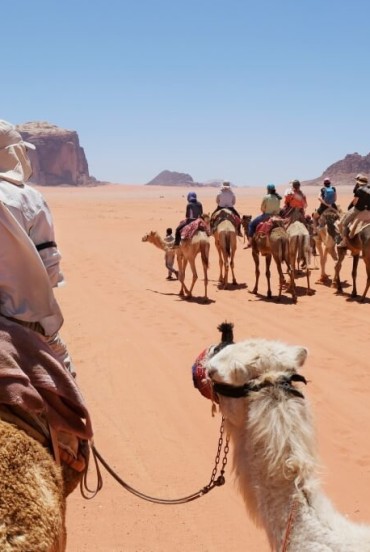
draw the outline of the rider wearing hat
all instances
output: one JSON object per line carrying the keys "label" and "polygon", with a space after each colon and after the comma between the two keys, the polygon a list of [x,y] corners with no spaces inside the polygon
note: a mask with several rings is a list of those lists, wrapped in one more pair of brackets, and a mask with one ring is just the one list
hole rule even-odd
{"label": "rider wearing hat", "polygon": [[248,230],[248,243],[247,247],[252,247],[252,239],[256,231],[258,224],[263,221],[268,219],[271,216],[280,214],[280,202],[282,198],[277,192],[274,184],[267,184],[267,194],[262,198],[261,208],[262,214],[256,217],[249,223]]}
{"label": "rider wearing hat", "polygon": [[349,225],[357,216],[361,212],[365,210],[370,210],[370,189],[367,176],[360,173],[356,177],[356,184],[354,188],[354,197],[352,201],[352,206],[345,215],[340,224],[341,228],[342,240],[338,245],[338,247],[348,248]]}

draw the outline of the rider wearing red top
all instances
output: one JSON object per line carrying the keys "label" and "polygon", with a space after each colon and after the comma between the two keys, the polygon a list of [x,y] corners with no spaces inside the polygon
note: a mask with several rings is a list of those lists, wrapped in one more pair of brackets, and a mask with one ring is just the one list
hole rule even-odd
{"label": "rider wearing red top", "polygon": [[304,212],[307,207],[307,202],[305,194],[301,191],[300,186],[301,186],[299,180],[293,180],[291,183],[291,187],[287,190],[284,197],[285,201],[285,210],[288,211],[292,209],[300,209]]}

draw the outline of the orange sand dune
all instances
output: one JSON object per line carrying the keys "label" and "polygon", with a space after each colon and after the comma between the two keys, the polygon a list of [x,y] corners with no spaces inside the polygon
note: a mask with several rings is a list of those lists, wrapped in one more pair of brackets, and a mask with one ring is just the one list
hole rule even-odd
{"label": "orange sand dune", "polygon": [[[324,486],[337,508],[354,520],[370,521],[370,442],[367,435],[370,422],[370,374],[368,357],[370,301],[360,304],[349,299],[350,286],[341,297],[330,287],[314,285],[315,294],[309,297],[304,294],[304,280],[299,281],[299,299],[295,306],[286,298],[279,304],[250,294],[254,281],[254,268],[250,250],[243,250],[243,240],[239,239],[236,261],[237,288],[224,291],[217,289],[218,261],[213,242],[211,248],[209,304],[180,300],[178,281],[167,281],[162,252],[140,239],[148,230],[157,230],[163,234],[168,226],[175,227],[184,214],[186,189],[134,186],[108,186],[85,189],[63,188],[42,188],[53,211],[67,285],[56,292],[65,316],[63,331],[78,371],[78,380],[90,409],[94,425],[96,447],[123,479],[144,493],[158,497],[175,498],[191,494],[208,483],[213,469],[219,434],[220,416],[211,417],[211,404],[192,387],[191,368],[194,359],[205,347],[220,340],[216,325],[225,320],[234,322],[236,340],[260,336],[308,346],[310,356],[303,372],[309,381],[307,395],[313,406]],[[189,504],[174,506],[155,505],[137,498],[123,489],[103,470],[104,487],[95,499],[85,502],[77,490],[68,502],[68,552],[214,552],[269,551],[265,536],[248,517],[233,481],[230,458],[226,473],[226,485]],[[237,189],[237,206],[241,213],[257,214],[263,190]],[[206,211],[213,211],[216,191],[209,189],[197,191]],[[340,188],[339,202],[345,208],[351,196],[350,188]],[[311,210],[316,206],[317,188],[307,190]],[[351,261],[347,257],[342,276],[350,282]],[[360,262],[359,292],[365,284],[365,268]],[[312,282],[318,278],[317,259],[313,263]],[[202,281],[197,281],[194,296],[202,294]],[[273,266],[273,294],[277,291],[276,270]],[[260,284],[260,292],[266,293],[264,274]],[[331,259],[328,263],[329,273],[334,274]],[[94,485],[94,471],[89,484]]]}

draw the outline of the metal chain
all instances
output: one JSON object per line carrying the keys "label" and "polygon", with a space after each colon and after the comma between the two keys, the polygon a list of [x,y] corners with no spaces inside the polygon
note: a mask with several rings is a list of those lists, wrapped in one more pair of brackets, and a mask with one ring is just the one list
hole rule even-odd
{"label": "metal chain", "polygon": [[[91,450],[93,455],[98,475],[98,483],[99,487],[93,496],[101,489],[103,485],[98,464],[98,460],[115,480],[128,491],[138,497],[151,502],[156,503],[169,505],[170,504],[181,504],[189,502],[202,497],[215,487],[222,486],[225,482],[225,478],[224,474],[227,462],[227,455],[229,451],[229,438],[226,436],[224,448],[223,446],[224,440],[224,427],[225,421],[223,417],[220,429],[220,434],[215,462],[209,483],[204,487],[198,491],[188,496],[176,499],[165,499],[148,496],[132,487],[122,480],[103,458],[93,444]],[[217,477],[222,452],[223,447],[223,455],[220,473]],[[85,499],[89,497],[83,495]]]}

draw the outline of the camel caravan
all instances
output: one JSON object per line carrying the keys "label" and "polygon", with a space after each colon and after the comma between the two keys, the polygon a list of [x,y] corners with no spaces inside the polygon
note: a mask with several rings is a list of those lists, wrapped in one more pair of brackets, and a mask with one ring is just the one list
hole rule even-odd
{"label": "camel caravan", "polygon": [[321,490],[318,475],[318,460],[316,456],[314,433],[309,405],[301,385],[307,385],[307,380],[300,372],[306,360],[308,352],[305,347],[288,345],[277,341],[262,339],[249,339],[234,344],[232,324],[224,323],[219,326],[223,338],[218,345],[207,348],[197,359],[193,368],[193,379],[195,387],[216,405],[225,421],[227,433],[233,445],[233,466],[239,489],[248,512],[257,525],[265,529],[272,552],[370,552],[370,526],[355,524],[336,511]]}
{"label": "camel caravan", "polygon": [[[311,287],[311,259],[318,254],[320,261],[320,277],[316,283],[327,285],[331,283],[338,293],[344,292],[340,276],[343,261],[348,249],[353,257],[351,298],[357,298],[357,271],[360,258],[364,260],[367,277],[365,288],[359,301],[364,302],[370,286],[370,209],[365,206],[364,210],[354,208],[343,214],[335,204],[329,205],[323,200],[313,217],[304,214],[307,203],[298,180],[294,180],[285,195],[285,207],[280,209],[280,197],[273,184],[269,184],[261,205],[262,214],[253,219],[251,215],[241,215],[234,209],[235,197],[228,183],[224,183],[217,197],[219,205],[210,217],[205,215],[195,193],[189,192],[188,198],[192,196],[200,214],[197,219],[187,218],[178,226],[179,239],[178,244],[166,243],[155,230],[142,236],[142,241],[151,243],[164,251],[175,250],[178,266],[178,278],[181,284],[179,295],[191,299],[197,278],[196,257],[201,253],[204,281],[203,302],[208,302],[210,236],[213,236],[219,260],[218,287],[224,290],[237,285],[235,273],[235,259],[241,227],[249,243],[244,249],[251,248],[255,269],[255,281],[252,294],[259,295],[260,258],[265,256],[265,273],[267,285],[267,298],[272,299],[271,278],[271,264],[273,259],[278,275],[277,301],[281,300],[284,291],[290,295],[293,303],[297,302],[297,278],[303,275],[306,279],[305,293],[310,296],[315,292]],[[364,196],[369,197],[367,177],[358,174],[356,180]],[[328,255],[336,262],[332,281],[326,273],[326,266]],[[191,268],[192,278],[190,286],[185,284],[185,272],[188,262]],[[329,178],[324,180],[326,188],[320,190],[332,191]],[[229,206],[223,206],[219,197],[225,202],[228,193]]]}

